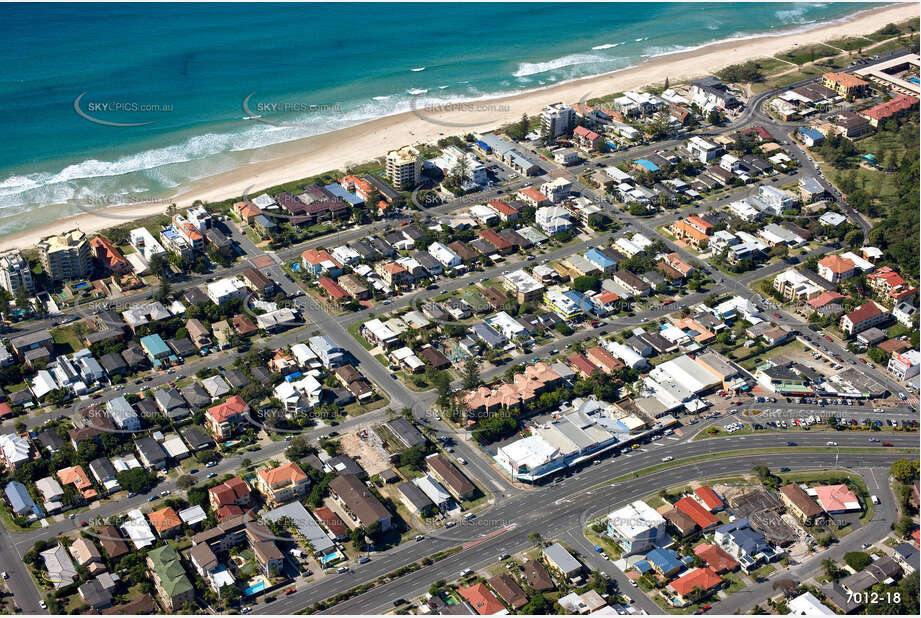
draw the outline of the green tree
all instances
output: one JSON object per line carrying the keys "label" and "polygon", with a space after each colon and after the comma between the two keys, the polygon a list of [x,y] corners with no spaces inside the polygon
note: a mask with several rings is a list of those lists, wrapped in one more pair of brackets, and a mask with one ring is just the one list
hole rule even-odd
{"label": "green tree", "polygon": [[479,369],[479,363],[476,358],[472,357],[467,359],[462,368],[462,385],[464,390],[473,390],[481,384],[481,379]]}
{"label": "green tree", "polygon": [[188,474],[184,474],[176,480],[176,486],[181,490],[186,490],[194,486],[196,482],[195,478]]}
{"label": "green tree", "polygon": [[890,470],[890,474],[894,479],[903,484],[911,484],[918,480],[919,472],[919,460],[899,459],[892,464]]}

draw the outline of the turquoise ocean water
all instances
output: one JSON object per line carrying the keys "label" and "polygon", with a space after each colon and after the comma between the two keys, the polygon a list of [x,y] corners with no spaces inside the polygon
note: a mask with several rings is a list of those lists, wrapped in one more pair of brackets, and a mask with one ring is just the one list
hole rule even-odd
{"label": "turquoise ocean water", "polygon": [[[1,4],[0,21],[5,27],[0,46],[0,237],[89,207],[161,196],[178,185],[226,171],[263,156],[259,148],[325,132],[410,109],[410,99],[425,105],[481,99],[533,89],[630,66],[656,56],[688,50],[710,42],[806,28],[845,17],[872,4],[828,3],[690,3],[577,4],[509,3],[439,4]],[[248,110],[280,124],[253,121],[242,105],[249,96]]]}

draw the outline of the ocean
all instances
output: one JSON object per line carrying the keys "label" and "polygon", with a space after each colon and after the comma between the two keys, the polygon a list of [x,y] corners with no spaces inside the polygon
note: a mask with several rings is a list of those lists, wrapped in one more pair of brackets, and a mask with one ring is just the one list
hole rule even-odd
{"label": "ocean", "polygon": [[715,41],[807,28],[841,18],[875,4],[829,3],[692,3],[571,4],[563,3],[383,4],[0,4],[4,32],[0,45],[0,237],[95,207],[159,198],[180,185],[266,158],[263,147],[338,129],[422,105],[467,101],[521,92],[631,66],[649,58],[688,50]]}

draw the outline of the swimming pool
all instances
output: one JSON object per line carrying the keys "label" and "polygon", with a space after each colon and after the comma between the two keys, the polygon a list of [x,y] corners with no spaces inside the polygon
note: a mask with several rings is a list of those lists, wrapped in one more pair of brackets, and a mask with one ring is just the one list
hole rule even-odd
{"label": "swimming pool", "polygon": [[920,81],[919,78],[915,78],[913,77],[908,79],[909,82],[916,83],[916,84],[921,83],[921,79]]}
{"label": "swimming pool", "polygon": [[78,290],[83,289],[89,287],[89,283],[85,281],[75,283],[71,285],[71,289]]}
{"label": "swimming pool", "polygon": [[248,587],[244,591],[245,595],[251,596],[266,589],[267,585],[265,581],[261,581],[257,583]]}

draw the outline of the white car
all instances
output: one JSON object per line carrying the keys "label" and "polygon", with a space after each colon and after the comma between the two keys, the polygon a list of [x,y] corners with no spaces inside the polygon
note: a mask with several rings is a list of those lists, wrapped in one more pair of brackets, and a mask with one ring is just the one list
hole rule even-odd
{"label": "white car", "polygon": [[40,600],[39,604],[42,609],[47,609],[47,605],[45,601],[44,600]]}
{"label": "white car", "polygon": [[834,441],[828,441],[827,444],[827,446],[838,446],[838,443]]}
{"label": "white car", "polygon": [[661,459],[662,462],[669,462],[673,460],[674,458],[671,456],[667,456]]}

